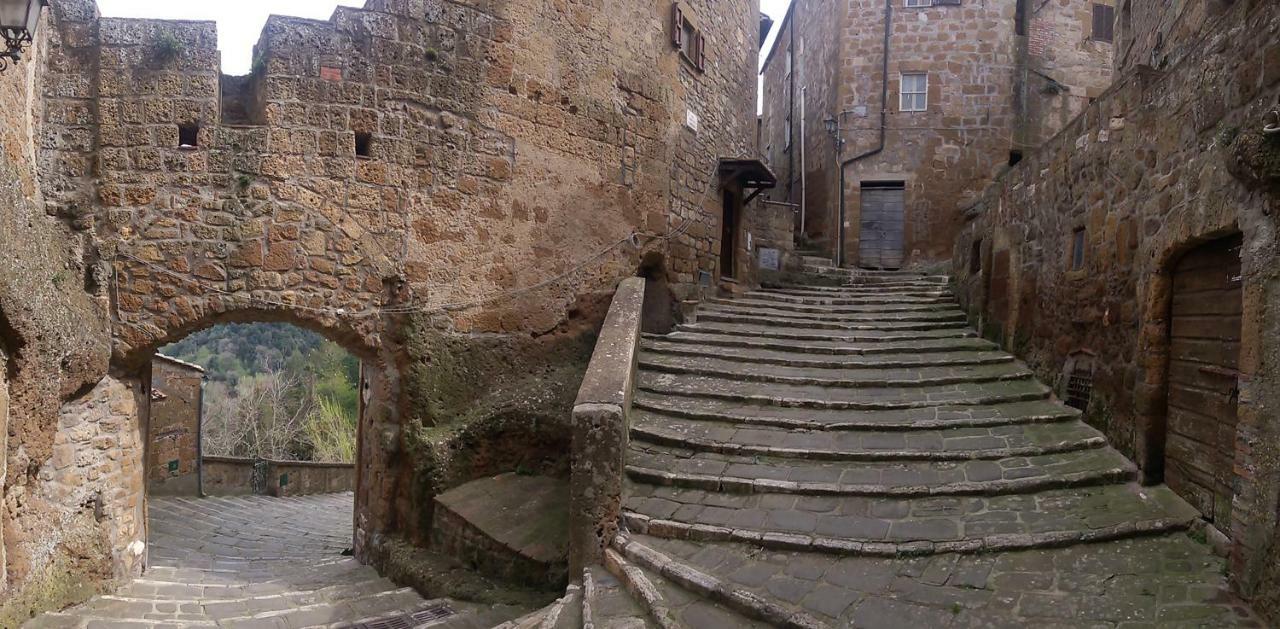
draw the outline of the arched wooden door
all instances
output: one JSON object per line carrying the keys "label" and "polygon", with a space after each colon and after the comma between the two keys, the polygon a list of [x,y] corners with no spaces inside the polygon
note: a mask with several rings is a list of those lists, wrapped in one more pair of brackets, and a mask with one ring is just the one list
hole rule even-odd
{"label": "arched wooden door", "polygon": [[1170,356],[1165,455],[1165,482],[1224,532],[1229,532],[1234,466],[1238,392],[1238,364],[1241,334],[1242,288],[1240,253],[1242,242],[1240,234],[1202,245],[1187,253],[1173,268],[1170,328]]}

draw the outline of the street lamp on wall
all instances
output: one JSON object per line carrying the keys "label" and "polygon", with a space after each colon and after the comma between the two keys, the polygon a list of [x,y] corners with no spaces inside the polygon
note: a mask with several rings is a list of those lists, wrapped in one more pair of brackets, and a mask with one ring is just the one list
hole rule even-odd
{"label": "street lamp on wall", "polygon": [[46,0],[0,0],[0,35],[4,41],[4,49],[0,51],[0,72],[6,70],[10,64],[20,61],[24,52],[31,44]]}

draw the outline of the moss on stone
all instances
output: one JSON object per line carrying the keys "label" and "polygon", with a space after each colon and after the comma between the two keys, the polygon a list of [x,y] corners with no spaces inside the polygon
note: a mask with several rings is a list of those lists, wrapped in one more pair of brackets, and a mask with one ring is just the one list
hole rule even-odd
{"label": "moss on stone", "polygon": [[[108,575],[86,574],[83,567],[72,566],[65,555],[59,553],[57,561],[49,565],[41,575],[30,577],[23,582],[23,586],[0,602],[0,627],[19,627],[27,620],[40,613],[59,610],[84,602],[93,596],[113,589],[115,584]],[[99,548],[102,553],[107,551],[103,548]]]}

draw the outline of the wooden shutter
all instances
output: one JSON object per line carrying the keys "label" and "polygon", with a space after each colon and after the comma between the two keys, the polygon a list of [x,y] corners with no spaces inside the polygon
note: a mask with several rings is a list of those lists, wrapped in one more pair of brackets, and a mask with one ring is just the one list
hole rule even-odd
{"label": "wooden shutter", "polygon": [[1092,37],[1095,41],[1109,42],[1113,42],[1114,18],[1114,7],[1095,3],[1093,6],[1093,14]]}
{"label": "wooden shutter", "polygon": [[703,71],[705,70],[705,37],[699,32],[695,39],[696,47],[694,51],[695,55],[694,62],[698,70]]}
{"label": "wooden shutter", "polygon": [[672,32],[671,36],[673,46],[680,50],[683,46],[684,18],[683,13],[678,3],[672,5],[672,22],[671,26]]}

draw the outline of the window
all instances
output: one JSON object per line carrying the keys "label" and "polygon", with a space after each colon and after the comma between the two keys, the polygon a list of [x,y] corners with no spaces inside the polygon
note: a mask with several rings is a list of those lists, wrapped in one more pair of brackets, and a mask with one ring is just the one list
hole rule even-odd
{"label": "window", "polygon": [[978,239],[972,242],[969,268],[970,274],[978,274],[981,270],[981,256],[982,240]]}
{"label": "window", "polygon": [[363,157],[371,157],[372,137],[371,133],[362,132],[356,132],[354,142],[355,155]]}
{"label": "window", "polygon": [[789,117],[784,120],[784,151],[790,150],[792,143],[792,123]]}
{"label": "window", "polygon": [[1085,258],[1086,235],[1085,228],[1081,227],[1074,230],[1072,238],[1072,247],[1071,270],[1083,270]]}
{"label": "window", "polygon": [[932,0],[905,0],[904,6],[909,8],[916,7],[928,7],[932,6],[933,2]]}
{"label": "window", "polygon": [[679,2],[672,5],[672,19],[671,30],[672,44],[680,53],[682,57],[699,71],[705,71],[705,41],[703,35],[686,13]]}
{"label": "window", "polygon": [[900,111],[927,111],[928,75],[924,73],[901,74]]}
{"label": "window", "polygon": [[1095,41],[1111,43],[1113,41],[1114,33],[1114,7],[1102,4],[1093,3],[1092,38]]}
{"label": "window", "polygon": [[789,46],[786,51],[785,64],[785,76],[788,77],[792,74],[793,68],[793,51]]}
{"label": "window", "polygon": [[198,146],[199,128],[198,124],[193,123],[191,124],[182,124],[178,126],[179,138],[178,143],[180,148],[194,148]]}

